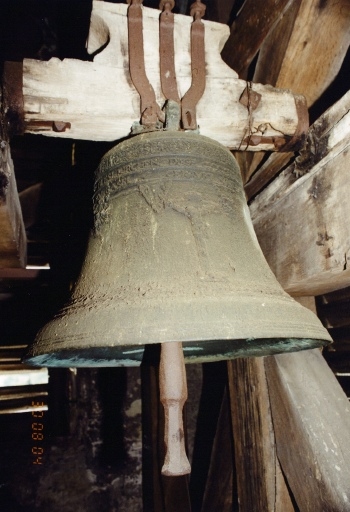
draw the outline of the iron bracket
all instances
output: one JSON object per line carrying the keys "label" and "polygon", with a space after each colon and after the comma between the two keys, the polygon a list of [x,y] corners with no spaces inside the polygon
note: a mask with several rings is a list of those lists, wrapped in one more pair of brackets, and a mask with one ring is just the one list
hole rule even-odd
{"label": "iron bracket", "polygon": [[283,134],[276,136],[265,136],[259,132],[253,133],[252,130],[252,113],[259,105],[261,98],[260,94],[252,90],[252,85],[249,81],[242,94],[239,101],[242,105],[248,108],[249,116],[249,135],[241,141],[246,144],[246,149],[250,146],[256,146],[260,144],[273,144],[276,150],[280,152],[294,151],[298,151],[303,148],[306,140],[309,123],[307,106],[305,98],[299,95],[294,97],[296,110],[298,117],[298,124],[294,134],[292,135]]}
{"label": "iron bracket", "polygon": [[143,36],[142,0],[128,0],[129,5],[128,12],[128,37],[129,59],[129,66],[131,79],[137,91],[140,95],[141,123],[147,130],[156,130],[158,121],[163,123],[165,119],[164,115],[157,103],[154,90],[147,77],[145,70]]}
{"label": "iron bracket", "polygon": [[159,7],[162,11],[160,16],[159,35],[160,68],[161,87],[164,96],[167,100],[171,100],[180,103],[180,99],[177,88],[174,58],[174,15],[171,11],[175,5],[175,0],[161,0]]}
{"label": "iron bracket", "polygon": [[[197,130],[196,111],[196,106],[205,89],[205,58],[204,39],[205,31],[203,22],[201,21],[206,9],[201,0],[197,0],[192,4],[190,13],[194,19],[191,26],[191,71],[192,79],[190,88],[181,100],[178,93],[175,69],[174,33],[174,14],[171,12],[175,4],[175,0],[161,0],[159,6],[161,10],[159,31],[160,75],[162,92],[168,103],[172,104],[172,110],[174,110],[175,104],[181,105],[181,118],[183,130]],[[165,122],[165,114],[157,104],[154,90],[148,79],[145,71],[142,12],[142,0],[127,0],[129,5],[128,12],[128,29],[129,67],[132,82],[140,96],[141,120],[133,124],[132,133],[140,133],[147,131],[159,130]],[[170,121],[171,129],[174,129],[176,116],[175,114]],[[169,122],[164,128],[169,130]]]}
{"label": "iron bracket", "polygon": [[199,0],[191,5],[190,15],[194,17],[191,27],[191,69],[192,79],[191,86],[182,99],[181,103],[182,107],[182,125],[185,130],[197,130],[196,111],[196,106],[203,94],[205,89],[205,46],[204,42],[205,30],[204,25],[201,19],[205,15],[206,6]]}

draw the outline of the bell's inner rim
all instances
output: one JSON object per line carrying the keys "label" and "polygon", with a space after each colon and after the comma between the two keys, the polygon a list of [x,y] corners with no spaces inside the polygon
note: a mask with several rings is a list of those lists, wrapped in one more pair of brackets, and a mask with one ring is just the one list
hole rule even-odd
{"label": "bell's inner rim", "polygon": [[[22,362],[37,366],[72,367],[81,367],[138,366],[142,364],[159,364],[161,343],[151,343],[146,345],[140,345],[92,347],[62,349],[39,355],[27,355]],[[327,340],[304,338],[285,338],[255,338],[228,340],[203,340],[195,342],[182,342],[185,363],[201,363],[232,359],[243,357],[257,357],[310,349],[319,347],[328,344]]]}

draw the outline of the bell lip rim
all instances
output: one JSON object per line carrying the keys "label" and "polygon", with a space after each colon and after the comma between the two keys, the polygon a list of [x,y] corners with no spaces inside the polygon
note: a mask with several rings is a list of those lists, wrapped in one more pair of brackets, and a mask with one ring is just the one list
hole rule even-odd
{"label": "bell lip rim", "polygon": [[[185,363],[195,363],[210,362],[248,357],[263,357],[286,353],[290,353],[324,347],[330,345],[333,341],[325,338],[273,337],[269,338],[250,338],[230,340],[182,341]],[[159,362],[160,349],[161,343],[151,343],[139,345],[123,345],[92,347],[68,348],[33,354],[30,350],[22,359],[22,363],[37,367],[107,367],[138,366],[146,362],[151,358],[153,363]],[[211,342],[218,353],[210,352],[204,355],[197,352],[199,345],[205,345]],[[114,350],[119,357],[91,357],[93,353],[97,354]],[[152,347],[154,354],[145,358],[146,347]],[[232,350],[218,350],[222,345],[226,346],[231,343]],[[131,357],[132,353],[141,355],[142,357]],[[236,347],[239,341],[241,346]],[[170,340],[163,343],[172,342]]]}

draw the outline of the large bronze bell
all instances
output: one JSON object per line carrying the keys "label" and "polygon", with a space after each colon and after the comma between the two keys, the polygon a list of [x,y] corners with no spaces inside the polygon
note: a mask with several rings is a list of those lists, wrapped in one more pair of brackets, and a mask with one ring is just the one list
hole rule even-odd
{"label": "large bronze bell", "polygon": [[94,227],[83,268],[69,303],[39,333],[26,358],[26,362],[36,365],[57,366],[116,366],[140,364],[146,344],[182,341],[186,360],[199,362],[247,356],[258,356],[312,348],[328,343],[331,339],[315,315],[297,303],[283,291],[265,261],[254,232],[244,194],[239,168],[231,153],[215,141],[199,135],[181,132],[154,132],[139,135],[119,144],[103,157],[96,176],[94,203]]}

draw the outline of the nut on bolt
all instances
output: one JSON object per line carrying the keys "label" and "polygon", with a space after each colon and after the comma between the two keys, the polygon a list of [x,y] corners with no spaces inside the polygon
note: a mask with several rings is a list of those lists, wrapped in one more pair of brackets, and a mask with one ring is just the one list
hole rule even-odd
{"label": "nut on bolt", "polygon": [[65,132],[66,130],[71,128],[71,123],[68,122],[54,121],[52,125],[52,127],[53,131],[58,132]]}

